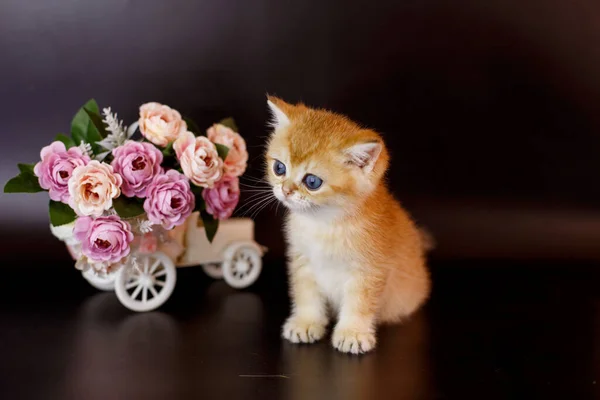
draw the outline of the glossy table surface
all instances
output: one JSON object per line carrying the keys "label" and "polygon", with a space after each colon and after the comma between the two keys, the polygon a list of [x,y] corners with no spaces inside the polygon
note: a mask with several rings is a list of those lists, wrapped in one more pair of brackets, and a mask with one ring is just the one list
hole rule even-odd
{"label": "glossy table surface", "polygon": [[281,341],[279,331],[289,309],[283,263],[268,261],[258,283],[246,291],[236,291],[205,276],[200,268],[178,269],[178,284],[170,301],[157,312],[137,314],[124,310],[113,293],[101,293],[90,287],[68,263],[53,265],[3,265],[0,286],[0,399],[402,399],[600,399],[600,265],[493,262],[432,262],[434,290],[431,300],[419,314],[403,325],[381,328],[376,352],[360,357],[343,355],[333,350],[327,341],[314,345],[297,346]]}

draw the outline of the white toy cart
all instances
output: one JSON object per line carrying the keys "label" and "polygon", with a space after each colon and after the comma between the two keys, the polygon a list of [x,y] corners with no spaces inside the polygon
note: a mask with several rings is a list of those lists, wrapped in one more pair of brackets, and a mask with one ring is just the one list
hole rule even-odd
{"label": "white toy cart", "polygon": [[[135,250],[127,263],[121,265],[106,274],[101,274],[92,269],[88,269],[82,272],[83,277],[95,288],[106,291],[114,290],[120,302],[131,310],[139,312],[151,311],[165,303],[172,293],[176,283],[176,268],[201,265],[208,276],[217,279],[224,279],[231,287],[239,289],[252,285],[259,277],[262,267],[262,256],[267,249],[254,242],[254,223],[251,219],[237,218],[221,221],[216,235],[211,244],[208,240],[199,215],[196,211],[181,225],[170,231],[165,231],[166,239],[160,240],[156,252],[145,253]],[[52,233],[66,244],[71,254],[75,259],[79,258],[79,247],[72,235],[74,223],[57,227],[51,227]]]}

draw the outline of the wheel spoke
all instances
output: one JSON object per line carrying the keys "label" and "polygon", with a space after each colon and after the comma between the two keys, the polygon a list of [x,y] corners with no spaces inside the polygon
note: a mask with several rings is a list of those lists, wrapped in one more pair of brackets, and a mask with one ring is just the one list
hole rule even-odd
{"label": "wheel spoke", "polygon": [[165,275],[166,275],[167,272],[166,269],[164,269],[152,275],[156,278],[157,277],[159,277]]}
{"label": "wheel spoke", "polygon": [[139,281],[137,279],[135,280],[130,282],[125,285],[126,289],[128,289],[128,290],[139,285]]}
{"label": "wheel spoke", "polygon": [[156,269],[160,266],[161,263],[160,260],[156,260],[152,265],[150,269],[149,274],[153,274]]}
{"label": "wheel spoke", "polygon": [[144,285],[142,292],[142,300],[143,302],[147,302],[148,298],[148,288],[145,286]]}
{"label": "wheel spoke", "polygon": [[149,258],[145,257],[147,258],[144,258],[144,268],[143,270],[146,275],[148,272],[149,262]]}
{"label": "wheel spoke", "polygon": [[132,299],[135,300],[140,292],[143,286],[142,285],[138,285],[136,289],[134,291],[131,296]]}
{"label": "wheel spoke", "polygon": [[154,288],[154,286],[149,286],[148,288],[150,291],[154,299],[155,298],[159,295],[158,294],[157,292]]}
{"label": "wheel spoke", "polygon": [[155,285],[160,286],[158,287],[163,287],[165,286],[165,282],[159,281],[155,281]]}

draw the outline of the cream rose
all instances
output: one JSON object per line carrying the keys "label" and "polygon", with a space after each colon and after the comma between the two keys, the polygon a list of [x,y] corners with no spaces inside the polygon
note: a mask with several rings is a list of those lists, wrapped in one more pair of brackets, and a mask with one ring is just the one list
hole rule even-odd
{"label": "cream rose", "polygon": [[215,145],[208,138],[201,136],[196,138],[190,131],[183,134],[174,142],[173,147],[185,176],[189,178],[195,185],[207,188],[212,188],[215,182],[219,180],[223,175],[223,161],[218,155]]}
{"label": "cream rose", "polygon": [[121,192],[122,178],[119,174],[115,173],[112,166],[92,159],[87,165],[78,167],[74,169],[68,183],[70,197],[69,204],[78,215],[83,216],[91,216],[98,217],[102,215],[104,211],[110,209],[113,204],[113,199],[119,196]]}
{"label": "cream rose", "polygon": [[236,177],[240,176],[245,172],[247,164],[248,156],[244,139],[237,133],[231,129],[221,124],[216,124],[207,130],[207,136],[212,142],[224,145],[228,147],[229,151],[224,161],[224,173],[229,176]]}
{"label": "cream rose", "polygon": [[142,105],[140,109],[139,128],[144,137],[151,142],[158,146],[165,147],[170,143],[175,141],[179,136],[187,131],[187,124],[183,120],[179,112],[165,105],[154,102],[150,102]]}

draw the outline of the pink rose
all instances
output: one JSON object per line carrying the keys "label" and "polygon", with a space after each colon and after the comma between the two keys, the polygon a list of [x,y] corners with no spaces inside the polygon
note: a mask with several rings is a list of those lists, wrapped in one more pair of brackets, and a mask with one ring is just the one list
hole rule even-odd
{"label": "pink rose", "polygon": [[123,145],[118,147],[113,150],[114,159],[111,164],[116,172],[123,178],[123,183],[121,189],[124,195],[128,197],[136,197],[145,198],[147,186],[154,177],[162,172],[161,164],[163,160],[163,155],[156,147],[149,143],[141,143],[133,141],[128,141]]}
{"label": "pink rose", "polygon": [[122,220],[116,215],[93,218],[87,216],[78,218],[75,224],[73,231],[75,239],[81,243],[81,253],[93,264],[99,264],[105,268],[120,261],[130,253],[130,244],[134,239],[130,224]]}
{"label": "pink rose", "polygon": [[146,199],[144,203],[144,209],[149,219],[153,224],[162,225],[166,229],[171,229],[176,226],[183,224],[188,216],[191,214],[195,205],[195,197],[191,190],[189,182],[187,178],[176,170],[169,170],[164,174],[156,176],[148,187]]}
{"label": "pink rose", "polygon": [[70,197],[69,204],[78,215],[83,216],[94,216],[98,217],[102,215],[104,211],[110,209],[113,204],[113,199],[119,196],[121,192],[120,187],[123,181],[121,176],[113,172],[113,167],[107,164],[92,159],[87,165],[78,167],[74,169],[68,183]]}
{"label": "pink rose", "polygon": [[52,200],[62,202],[68,204],[70,197],[68,187],[68,183],[73,171],[76,167],[85,165],[91,160],[79,147],[73,147],[67,150],[63,142],[56,141],[41,150],[41,161],[36,164],[34,168],[34,173],[38,178],[40,186],[44,189],[49,190],[49,196]]}
{"label": "pink rose", "polygon": [[224,174],[232,176],[240,176],[245,172],[248,158],[248,153],[246,149],[246,143],[242,137],[231,129],[221,124],[216,124],[207,130],[207,136],[212,142],[224,145],[228,147],[229,151],[224,161]]}
{"label": "pink rose", "polygon": [[184,173],[195,185],[207,188],[211,187],[223,176],[223,162],[218,155],[215,145],[207,137],[196,137],[190,132],[186,132],[179,137],[175,142],[173,146],[180,164]]}
{"label": "pink rose", "polygon": [[187,124],[183,120],[179,112],[165,105],[154,102],[143,104],[140,108],[139,129],[145,138],[158,146],[165,147],[171,142],[175,141],[180,135],[187,131]]}
{"label": "pink rose", "polygon": [[226,176],[223,179],[216,183],[214,187],[210,189],[204,189],[202,195],[206,204],[206,211],[217,219],[222,220],[229,218],[232,214],[239,201],[240,194],[238,177]]}

